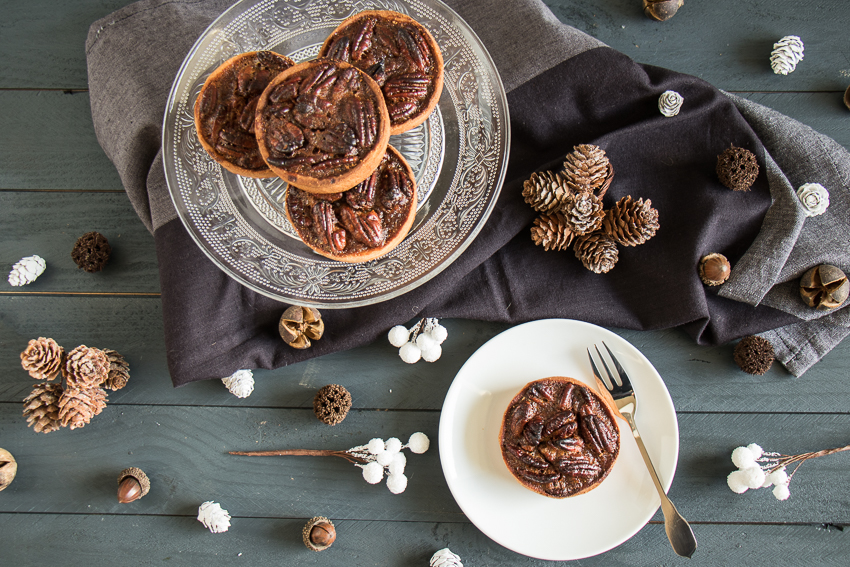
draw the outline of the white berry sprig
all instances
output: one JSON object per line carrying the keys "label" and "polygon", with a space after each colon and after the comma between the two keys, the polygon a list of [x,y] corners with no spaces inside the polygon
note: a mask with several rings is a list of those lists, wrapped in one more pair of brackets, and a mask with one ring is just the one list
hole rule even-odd
{"label": "white berry sprig", "polygon": [[371,484],[378,484],[387,474],[387,485],[392,494],[399,494],[406,489],[408,480],[404,473],[407,461],[405,455],[400,451],[407,449],[416,454],[421,454],[427,451],[430,445],[430,439],[422,431],[411,434],[407,444],[403,445],[399,439],[394,437],[386,440],[379,438],[374,438],[365,445],[360,445],[344,451],[334,450],[321,450],[299,449],[264,451],[232,451],[228,454],[247,456],[334,456],[343,458],[361,468],[364,479]]}
{"label": "white berry sprig", "polygon": [[438,319],[434,318],[423,318],[409,330],[402,325],[394,326],[388,333],[388,340],[394,346],[399,348],[399,354],[403,361],[410,364],[416,363],[420,358],[428,362],[433,362],[439,359],[442,353],[441,344],[446,340],[448,333],[445,327],[439,324]]}
{"label": "white berry sprig", "polygon": [[[789,486],[791,479],[802,464],[809,459],[850,450],[850,445],[838,448],[792,455],[786,455],[774,452],[766,452],[758,445],[753,443],[745,447],[736,447],[731,456],[733,464],[738,468],[727,476],[727,484],[732,491],[741,495],[749,489],[766,488],[774,485],[773,495],[779,500],[787,500],[790,496]],[[786,468],[795,462],[797,465],[790,475],[786,473]]]}

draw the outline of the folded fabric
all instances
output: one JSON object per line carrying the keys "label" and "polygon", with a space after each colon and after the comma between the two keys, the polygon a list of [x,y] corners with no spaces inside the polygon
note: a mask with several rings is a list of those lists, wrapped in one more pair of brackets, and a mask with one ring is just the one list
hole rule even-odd
{"label": "folded fabric", "polygon": [[[787,118],[753,103],[723,93],[695,77],[637,63],[579,31],[560,23],[539,0],[451,0],[447,3],[473,28],[493,57],[508,94],[512,134],[511,152],[504,187],[488,222],[472,244],[447,270],[407,294],[372,306],[324,311],[326,335],[306,351],[290,349],[277,336],[277,321],[286,306],[241,286],[210,262],[178,220],[164,177],[160,147],[162,120],[169,89],[184,57],[203,30],[231,3],[225,0],[147,0],[131,5],[92,25],[86,47],[92,110],[98,140],[116,166],[132,204],[155,238],[159,264],[168,361],[174,385],[226,376],[241,368],[273,368],[371,342],[391,327],[419,316],[455,317],[516,323],[547,317],[575,318],[607,326],[637,329],[682,327],[701,343],[723,343],[751,333],[767,332],[789,370],[802,373],[847,333],[846,308],[817,320],[789,290],[805,269],[824,260],[848,270],[847,247],[825,251],[818,243],[822,232],[839,229],[846,239],[848,216],[846,191],[850,160],[842,147]],[[615,166],[616,176],[606,196],[606,207],[625,195],[651,200],[660,217],[658,234],[643,246],[621,249],[619,262],[609,274],[592,274],[569,252],[547,252],[532,243],[528,229],[536,213],[522,199],[522,183],[535,170],[559,169],[565,154],[584,142],[600,145]],[[732,143],[756,154],[762,172],[750,192],[733,192],[720,185],[715,173],[716,157]],[[830,189],[833,205],[822,217],[804,218],[792,190],[804,182],[819,182]],[[701,284],[696,268],[701,256],[720,251],[734,263],[733,277],[718,292]],[[658,96],[666,90],[678,91],[686,101],[677,117],[667,118],[658,113]]]}

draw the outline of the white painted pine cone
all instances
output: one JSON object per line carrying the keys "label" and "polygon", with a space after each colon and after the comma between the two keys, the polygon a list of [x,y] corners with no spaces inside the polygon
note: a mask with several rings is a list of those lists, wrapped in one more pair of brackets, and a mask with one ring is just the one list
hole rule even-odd
{"label": "white painted pine cone", "polygon": [[771,56],[771,66],[775,74],[787,75],[795,70],[796,66],[803,58],[804,45],[799,36],[787,36],[782,38],[779,42],[775,43]]}
{"label": "white painted pine cone", "polygon": [[22,286],[33,282],[43,273],[46,267],[46,263],[44,259],[37,255],[23,258],[14,265],[8,277],[9,285],[16,286]]}
{"label": "white painted pine cone", "polygon": [[429,567],[463,567],[460,557],[449,550],[449,548],[444,548],[434,553],[430,560]]}
{"label": "white painted pine cone", "polygon": [[815,183],[806,183],[799,188],[796,193],[804,208],[807,217],[813,217],[823,214],[827,209],[830,204],[828,191],[821,184]]}
{"label": "white painted pine cone", "polygon": [[659,98],[658,103],[658,107],[661,114],[667,117],[672,117],[678,114],[681,108],[684,99],[677,91],[667,90]]}
{"label": "white painted pine cone", "polygon": [[232,394],[239,398],[246,398],[253,392],[255,384],[252,371],[247,369],[243,369],[237,371],[229,377],[221,378],[224,384]]}
{"label": "white painted pine cone", "polygon": [[207,501],[200,505],[197,519],[207,528],[213,533],[221,533],[225,532],[229,529],[231,516],[227,511],[221,508],[220,504],[211,501]]}

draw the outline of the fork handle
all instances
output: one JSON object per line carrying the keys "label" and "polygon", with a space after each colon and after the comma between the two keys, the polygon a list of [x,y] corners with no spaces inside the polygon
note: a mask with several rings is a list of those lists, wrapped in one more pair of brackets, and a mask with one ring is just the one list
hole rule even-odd
{"label": "fork handle", "polygon": [[633,413],[620,411],[627,420],[649,473],[659,495],[665,522],[665,530],[673,549],[678,555],[690,558],[696,549],[697,543],[691,527],[678,511],[665,492],[635,423]]}

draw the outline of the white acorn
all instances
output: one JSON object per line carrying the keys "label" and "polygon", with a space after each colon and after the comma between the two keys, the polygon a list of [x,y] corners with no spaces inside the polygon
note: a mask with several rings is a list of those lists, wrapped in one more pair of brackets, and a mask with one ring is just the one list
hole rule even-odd
{"label": "white acorn", "polygon": [[770,59],[772,68],[775,74],[787,75],[795,70],[797,64],[803,59],[804,45],[800,37],[791,35],[783,37],[780,41],[774,44]]}
{"label": "white acorn", "polygon": [[242,369],[237,371],[229,377],[222,378],[223,383],[233,395],[239,398],[246,398],[253,392],[255,383],[252,371],[248,369]]}
{"label": "white acorn", "polygon": [[429,567],[463,567],[460,557],[454,553],[448,548],[444,548],[434,553],[429,562]]}
{"label": "white acorn", "polygon": [[200,505],[197,519],[207,528],[213,533],[220,533],[225,532],[229,529],[231,516],[227,511],[223,509],[219,504],[212,501],[207,501]]}
{"label": "white acorn", "polygon": [[46,267],[46,263],[44,259],[37,255],[27,257],[23,258],[14,265],[8,277],[9,284],[16,287],[29,284],[36,280],[44,271]]}

